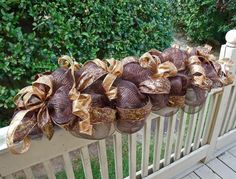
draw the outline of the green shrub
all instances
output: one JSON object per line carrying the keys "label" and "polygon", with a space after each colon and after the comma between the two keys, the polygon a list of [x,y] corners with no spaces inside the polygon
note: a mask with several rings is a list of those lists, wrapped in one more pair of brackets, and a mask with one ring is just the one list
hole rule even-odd
{"label": "green shrub", "polygon": [[[205,42],[209,40],[216,40],[222,42],[224,41],[225,33],[230,30],[236,27],[236,12],[235,14],[236,1],[228,1],[228,4],[220,4],[221,1],[210,0],[172,0],[173,13],[174,21],[175,25],[186,32],[187,36],[191,38],[192,40],[200,42]],[[227,1],[224,2],[227,3]]]}
{"label": "green shrub", "polygon": [[12,1],[2,0],[0,3],[0,92],[0,113],[5,110],[13,108],[12,99],[18,89],[26,85],[32,80],[34,75],[40,72],[56,69],[57,63],[57,57],[63,54],[68,54],[74,56],[80,63],[97,57],[101,58],[114,57],[119,59],[127,55],[139,55],[151,48],[156,48],[161,50],[169,46],[172,39],[172,28],[170,8],[168,2],[164,0],[156,2],[150,0],[146,1],[137,0],[105,1],[95,1],[91,0],[83,1],[38,1],[16,0]]}

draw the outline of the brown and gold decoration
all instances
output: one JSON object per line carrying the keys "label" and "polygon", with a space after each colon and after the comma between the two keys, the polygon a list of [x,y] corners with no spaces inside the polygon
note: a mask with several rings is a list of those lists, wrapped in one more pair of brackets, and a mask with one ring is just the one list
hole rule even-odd
{"label": "brown and gold decoration", "polygon": [[114,59],[108,59],[103,61],[99,59],[92,60],[80,65],[72,58],[68,56],[63,56],[58,59],[60,68],[52,72],[47,72],[37,75],[35,80],[31,85],[20,90],[14,99],[16,105],[16,109],[7,134],[7,144],[12,153],[19,154],[26,152],[30,146],[30,139],[44,135],[50,140],[53,136],[55,127],[63,128],[74,136],[93,140],[103,139],[111,135],[116,131],[123,133],[135,133],[143,127],[148,116],[152,112],[164,116],[169,116],[173,115],[180,109],[188,113],[194,113],[199,111],[204,103],[210,90],[228,85],[233,82],[233,77],[230,69],[232,66],[232,61],[225,59],[218,60],[210,53],[211,47],[207,45],[203,47],[191,48],[182,51],[177,45],[162,52],[153,49],[145,53],[139,58],[130,56],[119,61]]}

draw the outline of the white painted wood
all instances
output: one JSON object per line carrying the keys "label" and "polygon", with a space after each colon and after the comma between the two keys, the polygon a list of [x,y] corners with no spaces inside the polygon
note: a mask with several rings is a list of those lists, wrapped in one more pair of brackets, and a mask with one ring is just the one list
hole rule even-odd
{"label": "white painted wood", "polygon": [[80,154],[83,166],[85,177],[87,179],[91,179],[93,178],[91,166],[89,154],[88,149],[88,147],[86,146],[85,146],[80,149]]}
{"label": "white painted wood", "polygon": [[200,179],[200,177],[199,177],[193,172],[184,177],[181,179]]}
{"label": "white painted wood", "polygon": [[164,166],[165,166],[169,165],[171,161],[170,162],[172,149],[173,148],[174,134],[176,119],[176,115],[172,116],[167,118],[168,122],[167,135],[166,145],[164,157]]}
{"label": "white painted wood", "polygon": [[204,131],[203,129],[202,139],[203,137],[202,145],[205,145],[207,143],[209,134],[210,132],[212,120],[212,111],[214,111],[214,106],[216,98],[216,94],[211,94],[207,97],[209,98],[208,108],[207,106],[207,110],[206,114],[207,113],[204,125]]}
{"label": "white painted wood", "polygon": [[221,94],[217,95],[216,102],[214,108],[214,113],[212,113],[213,117],[212,120],[211,131],[208,138],[208,142],[210,145],[210,147],[206,158],[204,162],[207,162],[214,158],[214,154],[216,149],[217,139],[219,135],[220,130],[222,125],[222,121],[226,110],[227,105],[226,105],[229,98],[231,86],[228,86],[224,88],[223,94]]}
{"label": "white painted wood", "polygon": [[121,134],[119,133],[115,133],[117,134],[113,135],[113,141],[114,151],[115,167],[116,179],[123,179],[122,158],[122,141]]}
{"label": "white painted wood", "polygon": [[196,122],[198,114],[197,113],[195,114],[190,115],[189,124],[187,133],[187,137],[185,143],[184,151],[184,155],[186,155],[190,153],[192,141],[193,139],[193,135],[195,130]]}
{"label": "white painted wood", "polygon": [[229,152],[225,152],[224,154],[218,157],[218,159],[230,168],[236,172],[236,157],[235,157],[231,154]]}
{"label": "white painted wood", "polygon": [[[236,95],[236,91],[235,86],[232,87],[233,91],[233,94],[231,102],[230,111],[230,113],[228,117],[229,118],[229,122],[227,124],[226,128],[226,132],[228,132],[232,129],[233,129],[234,122],[236,121],[235,119],[236,107],[235,109]],[[236,78],[235,79],[236,81]]]}
{"label": "white painted wood", "polygon": [[154,155],[153,160],[153,170],[154,172],[158,170],[159,170],[160,166],[160,161],[162,145],[163,138],[164,126],[164,119],[163,117],[159,117],[153,120],[156,120],[156,126],[154,140],[154,152],[153,157]]}
{"label": "white painted wood", "polygon": [[210,168],[205,165],[203,165],[203,166],[194,171],[200,178],[205,179],[221,179],[218,175],[213,172]]}
{"label": "white painted wood", "polygon": [[206,164],[209,168],[216,172],[216,174],[220,176],[222,178],[228,179],[232,179],[236,178],[236,173],[227,166],[222,162],[218,159],[217,158],[213,160]]}
{"label": "white painted wood", "polygon": [[142,177],[144,177],[148,175],[148,169],[149,159],[150,143],[151,128],[151,124],[152,120],[151,118],[148,118],[144,126],[143,132],[142,149],[142,159],[141,168],[142,174],[141,172]]}
{"label": "white painted wood", "polygon": [[27,178],[28,179],[34,179],[35,178],[31,168],[28,168],[24,169],[24,172]]}
{"label": "white painted wood", "polygon": [[236,145],[227,151],[229,152],[229,153],[235,157],[236,157]]}
{"label": "white painted wood", "polygon": [[209,145],[204,145],[204,146],[194,151],[180,159],[163,168],[153,173],[146,177],[146,179],[155,179],[159,178],[163,179],[172,178],[179,174],[187,169],[188,169],[199,163],[206,155]]}
{"label": "white painted wood", "polygon": [[232,86],[231,90],[230,88],[230,93],[229,98],[226,105],[227,105],[223,119],[221,128],[220,132],[220,136],[226,133],[227,126],[230,120],[230,117],[232,105],[234,106],[235,102],[233,99],[234,97],[234,87]]}
{"label": "white painted wood", "polygon": [[187,117],[187,113],[184,113],[181,109],[179,116],[179,121],[177,133],[176,145],[175,150],[175,160],[178,160],[180,158],[181,150],[183,145],[184,135],[185,129],[185,125]]}
{"label": "white painted wood", "polygon": [[229,146],[230,144],[235,142],[236,130],[235,128],[234,130],[232,130],[222,136],[218,137],[216,145],[216,151],[219,150],[223,149],[225,146]]}
{"label": "white painted wood", "polygon": [[225,44],[229,47],[236,48],[236,30],[234,29],[229,31],[228,31],[225,37],[225,38],[227,42],[227,44]]}
{"label": "white painted wood", "polygon": [[196,150],[198,147],[199,149],[201,136],[203,129],[205,120],[207,112],[207,110],[206,106],[208,106],[209,102],[209,98],[207,98],[206,102],[199,113],[198,117],[196,130],[194,138],[194,143],[193,150]]}
{"label": "white painted wood", "polygon": [[68,179],[75,179],[73,168],[70,156],[69,157],[69,153],[65,152],[63,155],[63,159],[64,161],[66,174]]}
{"label": "white painted wood", "polygon": [[101,171],[101,175],[103,179],[109,179],[108,168],[107,157],[106,148],[106,144],[105,139],[98,141],[98,152],[100,167]]}
{"label": "white painted wood", "polygon": [[61,155],[66,152],[74,150],[92,143],[96,142],[97,141],[83,139],[74,137],[69,133],[63,130],[56,130],[54,135],[50,142],[44,136],[42,140],[32,140],[30,149],[24,154],[19,155],[15,155],[11,154],[8,150],[4,150],[4,151],[0,153],[0,173],[4,176],[8,175],[15,172],[34,165],[58,156]]}
{"label": "white painted wood", "polygon": [[56,179],[54,171],[54,169],[51,164],[50,160],[46,160],[48,161],[44,161],[43,164],[46,171],[47,175],[49,179]]}
{"label": "white painted wood", "polygon": [[129,175],[130,179],[135,179],[136,177],[136,137],[137,137],[136,133],[132,134],[129,134],[128,137],[129,154]]}
{"label": "white painted wood", "polygon": [[0,156],[2,152],[3,154],[5,152],[7,148],[6,141],[6,135],[8,130],[8,126],[6,127],[0,128]]}

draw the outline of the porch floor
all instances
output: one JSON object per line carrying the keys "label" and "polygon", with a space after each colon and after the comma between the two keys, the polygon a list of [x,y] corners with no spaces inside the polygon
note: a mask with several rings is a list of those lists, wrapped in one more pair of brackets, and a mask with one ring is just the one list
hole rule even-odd
{"label": "porch floor", "polygon": [[203,165],[197,169],[192,172],[188,174],[184,177],[181,179],[236,179],[236,145],[234,146],[225,152],[220,155],[216,158],[208,163]]}

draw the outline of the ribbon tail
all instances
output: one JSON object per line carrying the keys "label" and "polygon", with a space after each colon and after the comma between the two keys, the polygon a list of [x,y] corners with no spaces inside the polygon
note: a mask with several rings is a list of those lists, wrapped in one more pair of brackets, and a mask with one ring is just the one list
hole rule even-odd
{"label": "ribbon tail", "polygon": [[22,121],[29,112],[31,112],[31,110],[21,110],[23,111],[19,111],[13,118],[10,125],[9,126],[7,133],[6,142],[9,149],[13,154],[20,154],[24,153],[29,150],[30,146],[30,140],[27,136],[29,133],[33,128],[37,123],[35,121],[35,125],[34,124],[30,130],[29,128],[29,130],[19,142],[23,142],[21,147],[15,144],[14,139],[16,132],[17,128],[21,125]]}
{"label": "ribbon tail", "polygon": [[112,85],[116,79],[117,77],[117,76],[110,73],[104,78],[104,79],[102,83],[102,85],[108,98],[110,99],[108,100],[112,100],[117,98],[117,88],[113,87],[112,86]]}
{"label": "ribbon tail", "polygon": [[42,107],[38,113],[37,118],[38,126],[42,131],[45,136],[46,136],[50,141],[54,133],[54,130],[52,121],[48,111],[48,108],[44,107],[43,108]]}

